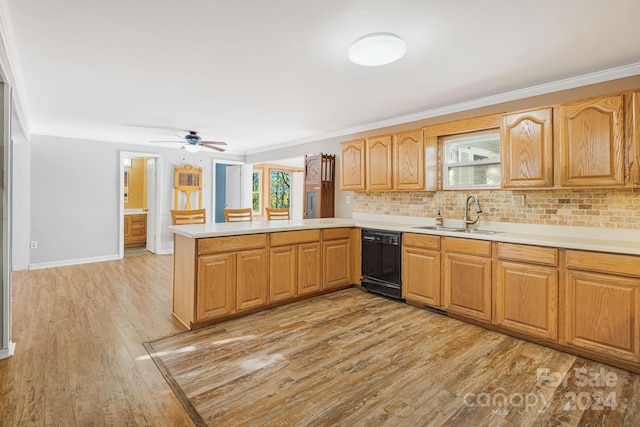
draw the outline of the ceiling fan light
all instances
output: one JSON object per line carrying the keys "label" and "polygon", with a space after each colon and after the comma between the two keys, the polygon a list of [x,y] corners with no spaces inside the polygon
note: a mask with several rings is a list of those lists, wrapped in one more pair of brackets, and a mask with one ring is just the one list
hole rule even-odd
{"label": "ceiling fan light", "polygon": [[356,40],[351,46],[348,53],[350,60],[356,64],[366,66],[378,66],[388,64],[398,60],[406,54],[406,43],[399,37],[390,33],[374,33],[362,37]]}
{"label": "ceiling fan light", "polygon": [[185,150],[191,153],[196,153],[200,151],[201,150],[201,146],[199,145],[191,144],[187,144],[183,146]]}

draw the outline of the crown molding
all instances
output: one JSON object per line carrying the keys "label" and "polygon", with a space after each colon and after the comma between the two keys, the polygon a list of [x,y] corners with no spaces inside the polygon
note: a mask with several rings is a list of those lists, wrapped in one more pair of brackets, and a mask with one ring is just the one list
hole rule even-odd
{"label": "crown molding", "polygon": [[21,76],[19,62],[15,53],[17,51],[14,43],[13,30],[9,17],[10,13],[7,0],[0,0],[0,76],[5,84],[8,84],[12,90],[12,108],[15,121],[19,127],[25,139],[29,140],[30,136],[30,118],[28,110],[27,98],[24,93],[24,84]]}
{"label": "crown molding", "polygon": [[379,121],[313,136],[249,150],[245,151],[246,155],[256,154],[337,137],[343,137],[362,132],[446,115],[536,96],[618,79],[640,74],[640,62],[635,63],[551,82],[468,101]]}

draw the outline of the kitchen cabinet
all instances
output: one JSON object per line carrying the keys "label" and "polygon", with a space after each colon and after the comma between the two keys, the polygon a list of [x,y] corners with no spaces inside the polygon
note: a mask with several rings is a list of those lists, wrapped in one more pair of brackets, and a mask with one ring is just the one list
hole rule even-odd
{"label": "kitchen cabinet", "polygon": [[320,230],[305,230],[277,233],[271,233],[270,238],[271,244],[269,262],[269,302],[274,302],[289,299],[298,295],[321,290],[320,235]]}
{"label": "kitchen cabinet", "polygon": [[269,301],[268,297],[269,273],[268,257],[266,248],[238,252],[236,256],[237,260],[236,309],[239,311],[261,306],[266,305]]}
{"label": "kitchen cabinet", "polygon": [[206,255],[198,258],[198,268],[196,306],[196,320],[200,321],[231,314],[235,312],[236,274],[236,253],[224,253],[222,254]]}
{"label": "kitchen cabinet", "polygon": [[385,135],[366,139],[365,147],[366,157],[365,156],[366,168],[366,189],[370,191],[393,190],[393,158],[392,135]]}
{"label": "kitchen cabinet", "polygon": [[443,268],[443,308],[449,312],[457,314],[474,319],[487,322],[492,320],[491,265],[491,242],[487,241],[450,237],[442,237]]}
{"label": "kitchen cabinet", "polygon": [[403,233],[402,269],[402,297],[408,301],[415,302],[435,307],[441,307],[441,291],[440,266],[441,262],[440,249],[440,237],[436,236],[411,233]]}
{"label": "kitchen cabinet", "polygon": [[535,337],[556,340],[558,336],[557,330],[558,326],[558,250],[554,248],[547,248],[506,243],[498,243],[498,257],[495,279],[495,323],[506,328]]}
{"label": "kitchen cabinet", "polygon": [[352,257],[351,242],[351,229],[347,228],[323,229],[322,257],[323,271],[323,289],[327,289],[349,285],[352,283],[351,261]]}
{"label": "kitchen cabinet", "polygon": [[146,214],[128,214],[124,216],[124,246],[129,247],[142,246],[146,245]]}
{"label": "kitchen cabinet", "polygon": [[559,178],[559,185],[570,187],[620,187],[625,185],[625,163],[624,152],[625,148],[624,95],[619,94],[577,101],[560,105],[558,121],[558,140],[556,144],[558,152]]}
{"label": "kitchen cabinet", "polygon": [[552,108],[534,110],[504,115],[501,129],[502,149],[501,169],[502,173],[502,187],[507,188],[522,188],[549,187],[553,186],[553,141]]}
{"label": "kitchen cabinet", "polygon": [[[268,282],[267,243],[266,234],[253,234],[255,235],[221,237],[215,238],[197,239],[197,262],[195,302],[195,322],[201,322],[228,315],[244,310],[268,303]],[[186,275],[189,271],[175,263],[175,269],[178,274]],[[181,244],[186,246],[186,241]],[[174,289],[174,301],[176,296]]]}
{"label": "kitchen cabinet", "polygon": [[360,191],[365,190],[366,186],[365,175],[365,139],[358,139],[341,143],[341,189],[344,191]]}
{"label": "kitchen cabinet", "polygon": [[394,189],[399,190],[423,190],[425,177],[425,149],[424,144],[423,131],[421,129],[400,133],[394,136],[394,152],[393,177]]}
{"label": "kitchen cabinet", "polygon": [[563,293],[565,304],[562,311],[564,326],[562,340],[564,344],[598,354],[632,362],[640,362],[640,263],[638,257],[624,255],[596,253],[568,250],[566,254],[567,273]]}

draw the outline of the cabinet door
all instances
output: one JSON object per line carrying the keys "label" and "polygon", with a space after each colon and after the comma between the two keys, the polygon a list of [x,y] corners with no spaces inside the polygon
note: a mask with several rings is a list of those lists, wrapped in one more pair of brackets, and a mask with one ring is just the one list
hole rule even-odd
{"label": "cabinet door", "polygon": [[271,248],[269,260],[269,302],[275,302],[281,300],[290,299],[296,295],[297,268],[296,255],[296,245]]}
{"label": "cabinet door", "polygon": [[323,242],[323,263],[324,269],[323,287],[324,289],[351,284],[350,275],[350,240],[335,240]]}
{"label": "cabinet door", "polygon": [[558,292],[558,273],[555,267],[536,266],[532,264],[498,261],[497,266],[496,289],[496,323],[507,328],[533,336],[555,340],[557,339]]}
{"label": "cabinet door", "polygon": [[268,291],[269,269],[266,249],[258,249],[256,250],[237,252],[237,276],[236,307],[238,311],[268,304]]}
{"label": "cabinet door", "polygon": [[599,353],[637,362],[640,358],[640,315],[640,280],[596,273],[568,270],[565,296],[566,300],[565,315],[565,337],[567,344]]}
{"label": "cabinet door", "polygon": [[[133,217],[130,215],[125,215],[124,218],[124,235],[125,239],[127,238],[132,236],[132,221]],[[125,244],[128,242],[125,240]]]}
{"label": "cabinet door", "polygon": [[363,139],[351,141],[341,143],[341,189],[344,191],[352,191],[365,190],[365,141]]}
{"label": "cabinet door", "polygon": [[560,131],[559,154],[560,184],[564,186],[622,186],[624,182],[624,128],[623,111],[624,103],[622,94],[575,102],[563,105],[559,109],[559,121]]}
{"label": "cabinet door", "polygon": [[502,135],[502,182],[504,188],[535,187],[549,187],[553,185],[553,153],[552,110],[548,108],[539,110],[507,115],[503,116]]}
{"label": "cabinet door", "polygon": [[405,247],[403,250],[402,273],[402,297],[408,300],[421,303],[435,307],[441,307],[440,282],[440,252],[411,247]]}
{"label": "cabinet door", "polygon": [[319,242],[313,242],[315,243],[301,244],[298,246],[297,285],[297,295],[303,295],[321,290],[322,283],[321,254],[321,247]]}
{"label": "cabinet door", "polygon": [[393,179],[396,190],[424,190],[425,168],[425,149],[422,129],[399,134],[395,136]]}
{"label": "cabinet door", "polygon": [[456,313],[483,321],[491,321],[491,258],[487,258],[473,255],[444,252],[444,307],[448,312]]}
{"label": "cabinet door", "polygon": [[392,135],[386,135],[367,139],[366,144],[366,188],[371,191],[382,190],[393,190],[392,171],[393,158],[392,145]]}
{"label": "cabinet door", "polygon": [[201,256],[198,259],[197,294],[196,295],[196,322],[206,320],[231,314],[235,312],[236,270],[236,257],[235,253],[221,253],[221,254]]}

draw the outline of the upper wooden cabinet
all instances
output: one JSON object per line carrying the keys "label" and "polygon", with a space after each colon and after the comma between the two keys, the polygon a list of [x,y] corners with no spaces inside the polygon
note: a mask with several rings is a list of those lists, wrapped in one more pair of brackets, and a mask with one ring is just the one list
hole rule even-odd
{"label": "upper wooden cabinet", "polygon": [[553,141],[552,112],[551,108],[542,109],[504,115],[501,132],[502,146],[502,187],[507,188],[532,187],[551,187],[553,183]]}
{"label": "upper wooden cabinet", "polygon": [[341,190],[346,191],[354,191],[425,190],[425,147],[422,129],[418,129],[391,135],[382,135],[360,140],[349,141],[341,143],[341,165],[342,175]]}
{"label": "upper wooden cabinet", "polygon": [[625,147],[624,130],[625,126],[624,117],[624,95],[620,94],[567,103],[559,107],[557,152],[559,159],[559,184],[563,186],[580,187],[623,186],[625,182],[625,168],[624,151]]}
{"label": "upper wooden cabinet", "polygon": [[393,176],[394,188],[397,190],[420,190],[424,189],[424,183],[425,175],[424,171],[425,159],[425,152],[423,134],[422,130],[409,131],[395,135],[394,150],[394,159]]}
{"label": "upper wooden cabinet", "polygon": [[348,191],[358,191],[365,190],[365,139],[361,139],[341,143],[341,189]]}
{"label": "upper wooden cabinet", "polygon": [[371,191],[384,190],[393,190],[392,162],[393,158],[392,135],[385,135],[377,137],[366,139],[366,189]]}

